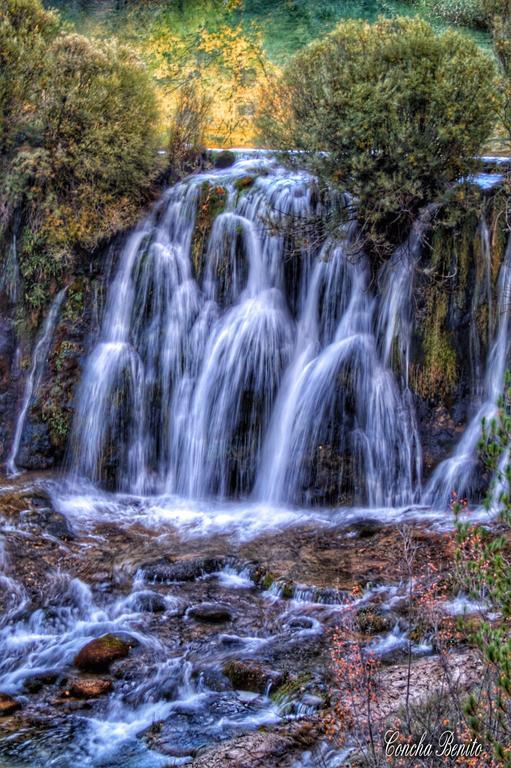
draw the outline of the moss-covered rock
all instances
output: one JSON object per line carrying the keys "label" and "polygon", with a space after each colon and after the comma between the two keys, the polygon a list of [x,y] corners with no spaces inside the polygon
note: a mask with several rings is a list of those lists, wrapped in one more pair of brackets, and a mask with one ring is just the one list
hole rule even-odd
{"label": "moss-covered rock", "polygon": [[74,666],[85,672],[99,672],[108,670],[112,663],[126,657],[134,645],[134,641],[125,639],[110,633],[91,641],[84,646],[76,656],[74,660]]}
{"label": "moss-covered rock", "polygon": [[192,261],[196,274],[199,279],[202,275],[204,270],[204,258],[210,233],[215,219],[225,208],[227,200],[227,192],[225,188],[220,185],[212,185],[206,182],[201,187],[199,197],[195,226],[192,241]]}
{"label": "moss-covered rock", "polygon": [[246,175],[242,176],[235,180],[234,185],[235,189],[239,192],[242,192],[252,187],[257,177],[250,175]]}
{"label": "moss-covered rock", "polygon": [[367,607],[359,610],[356,616],[356,620],[359,630],[364,634],[372,635],[375,634],[380,634],[389,631],[392,627],[392,620],[378,613],[371,607]]}
{"label": "moss-covered rock", "polygon": [[14,713],[21,708],[21,703],[14,698],[7,694],[0,693],[0,717],[8,716]]}
{"label": "moss-covered rock", "polygon": [[235,153],[230,150],[223,150],[214,156],[214,167],[220,170],[226,169],[232,166],[236,161],[236,157]]}
{"label": "moss-covered rock", "polygon": [[230,660],[224,665],[223,670],[224,675],[228,678],[235,689],[260,693],[265,693],[270,687],[275,690],[279,688],[285,680],[285,675],[278,671],[272,670],[257,662],[241,660]]}

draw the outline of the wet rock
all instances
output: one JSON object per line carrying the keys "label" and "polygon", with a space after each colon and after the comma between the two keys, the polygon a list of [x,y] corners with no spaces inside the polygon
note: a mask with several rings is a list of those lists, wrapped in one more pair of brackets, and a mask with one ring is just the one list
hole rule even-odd
{"label": "wet rock", "polygon": [[224,565],[225,561],[223,557],[199,558],[194,557],[173,561],[167,558],[162,558],[155,562],[142,565],[142,570],[147,581],[155,583],[187,582],[196,580],[202,576],[212,573],[220,569]]}
{"label": "wet rock", "polygon": [[323,698],[320,696],[312,694],[305,694],[301,701],[302,705],[310,708],[319,709],[323,707],[325,703]]}
{"label": "wet rock", "polygon": [[223,634],[219,636],[219,642],[223,645],[229,647],[236,647],[243,646],[244,643],[243,638],[237,635]]}
{"label": "wet rock", "polygon": [[314,626],[314,622],[311,618],[303,616],[304,617],[296,617],[290,620],[288,626],[292,629],[299,630],[308,629],[312,629]]}
{"label": "wet rock", "polygon": [[136,595],[133,606],[134,609],[141,612],[152,613],[161,613],[166,611],[167,606],[164,597],[156,592],[146,591],[148,592],[142,592]]}
{"label": "wet rock", "polygon": [[19,515],[20,513],[31,509],[32,503],[31,495],[29,491],[24,490],[20,491],[5,492],[0,494],[0,514],[10,517]]}
{"label": "wet rock", "polygon": [[8,694],[0,693],[0,717],[4,717],[13,714],[21,708],[21,703],[9,695]]}
{"label": "wet rock", "polygon": [[113,634],[108,634],[91,641],[84,646],[77,655],[74,660],[74,666],[83,671],[87,672],[104,671],[108,670],[111,664],[116,661],[126,657],[129,653],[134,644],[131,640],[127,640]]}
{"label": "wet rock", "polygon": [[226,169],[232,166],[236,161],[236,154],[229,150],[224,150],[215,155],[214,160],[214,164],[215,168],[220,169]]}
{"label": "wet rock", "polygon": [[46,469],[54,466],[54,459],[48,425],[43,422],[31,423],[29,420],[24,428],[22,440],[16,461],[17,466],[26,469]]}
{"label": "wet rock", "polygon": [[383,526],[381,522],[377,520],[368,519],[359,521],[350,526],[350,531],[354,533],[358,538],[363,539],[374,537],[379,532],[380,532]]}
{"label": "wet rock", "polygon": [[38,512],[34,519],[35,522],[43,528],[50,535],[62,540],[67,541],[74,539],[74,534],[65,516],[57,512],[50,509],[38,510]]}
{"label": "wet rock", "polygon": [[198,670],[195,676],[202,682],[205,687],[212,691],[219,692],[226,692],[232,690],[233,687],[230,680],[220,670],[214,669],[204,669],[202,670]]}
{"label": "wet rock", "polygon": [[239,178],[235,180],[234,185],[236,189],[240,192],[251,187],[254,184],[256,177],[251,175],[247,175]]}
{"label": "wet rock", "polygon": [[302,722],[300,723],[290,723],[272,730],[261,730],[233,738],[214,746],[209,747],[199,752],[193,763],[194,768],[267,768],[290,768],[297,763],[298,756],[309,749],[318,741],[320,734],[319,729],[315,723]]}
{"label": "wet rock", "polygon": [[26,679],[24,683],[24,689],[26,692],[31,694],[36,693],[46,686],[55,684],[58,678],[57,674],[41,674]]}
{"label": "wet rock", "polygon": [[234,617],[233,613],[227,605],[219,603],[202,603],[189,608],[186,613],[186,617],[194,620],[198,622],[213,624],[218,624],[232,621]]}
{"label": "wet rock", "polygon": [[72,680],[67,692],[71,697],[87,699],[100,697],[111,691],[112,687],[112,681],[107,679],[99,678],[77,678]]}
{"label": "wet rock", "polygon": [[285,679],[285,675],[281,672],[269,669],[261,664],[252,661],[230,660],[224,665],[223,672],[225,676],[229,679],[235,689],[260,693],[265,693],[270,687],[274,690],[280,687],[283,683]]}

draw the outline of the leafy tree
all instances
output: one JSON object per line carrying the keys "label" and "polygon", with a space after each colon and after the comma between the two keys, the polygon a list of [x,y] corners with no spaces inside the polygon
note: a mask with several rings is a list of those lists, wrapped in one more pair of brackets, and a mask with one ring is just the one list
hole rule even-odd
{"label": "leafy tree", "polygon": [[152,82],[144,67],[127,49],[113,41],[92,40],[59,27],[58,16],[43,10],[38,0],[0,0],[0,56],[2,63],[0,103],[2,148],[0,162],[3,171],[0,186],[0,234],[6,239],[17,226],[20,271],[24,281],[24,295],[29,305],[37,308],[45,303],[50,283],[60,281],[80,252],[92,250],[99,241],[131,223],[150,190],[155,168],[158,112]]}
{"label": "leafy tree", "polygon": [[499,112],[499,133],[503,141],[505,149],[509,150],[509,145],[511,141],[511,0],[482,0],[488,19],[493,41],[493,46],[499,65],[499,74],[497,85],[500,97]]}
{"label": "leafy tree", "polygon": [[326,181],[347,190],[358,200],[359,217],[368,240],[381,254],[402,239],[423,206],[439,200],[453,183],[470,172],[495,119],[494,63],[471,40],[453,31],[438,34],[423,20],[400,18],[393,20],[381,19],[373,25],[358,21],[343,22],[331,34],[307,47],[295,57],[278,80],[266,90],[258,121],[262,140],[270,146],[305,150],[305,161]]}
{"label": "leafy tree", "polygon": [[58,19],[55,14],[45,11],[37,0],[0,0],[0,160],[5,162],[16,141],[21,141],[25,132],[30,131],[30,125],[34,115],[37,90],[45,71],[45,58],[48,47],[54,39],[58,29]]}

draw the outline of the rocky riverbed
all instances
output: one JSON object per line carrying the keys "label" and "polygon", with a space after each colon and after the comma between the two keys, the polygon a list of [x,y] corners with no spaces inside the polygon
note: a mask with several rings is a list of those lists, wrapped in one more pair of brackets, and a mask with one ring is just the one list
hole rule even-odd
{"label": "rocky riverbed", "polygon": [[[441,687],[445,671],[430,642],[427,629],[411,624],[407,604],[407,575],[403,561],[403,525],[368,519],[318,524],[307,518],[276,516],[274,524],[247,536],[238,531],[201,533],[152,518],[136,499],[124,500],[125,512],[115,523],[108,503],[93,515],[74,509],[58,495],[62,481],[47,474],[6,482],[0,495],[1,572],[0,675],[0,754],[5,766],[203,766],[263,767],[338,764],[343,754],[325,739],[324,721],[330,710],[333,683],[331,657],[333,630],[345,628],[347,611],[353,617],[351,631],[385,666],[380,700],[382,718],[403,706],[408,650],[412,651],[411,697],[416,703],[430,696],[432,678]],[[415,548],[418,571],[430,564],[449,583],[451,532],[409,520],[406,535]],[[463,687],[476,681],[479,662],[462,637],[448,657]],[[446,594],[446,615],[459,612],[454,595]]]}

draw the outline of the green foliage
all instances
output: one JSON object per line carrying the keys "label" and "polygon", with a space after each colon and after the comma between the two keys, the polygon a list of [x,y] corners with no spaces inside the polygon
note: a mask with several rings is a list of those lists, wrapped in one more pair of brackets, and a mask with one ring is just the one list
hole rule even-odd
{"label": "green foliage", "polygon": [[448,296],[444,289],[432,287],[430,293],[427,310],[427,322],[424,327],[423,334],[424,361],[422,366],[417,370],[415,387],[420,395],[433,401],[439,398],[445,398],[452,394],[458,381],[458,376],[456,355],[449,332],[446,330],[445,323],[448,307]]}
{"label": "green foliage", "polygon": [[499,620],[485,620],[481,622],[475,638],[487,665],[487,673],[492,683],[486,697],[470,697],[465,708],[471,728],[493,750],[497,763],[508,768],[511,764],[511,751],[509,747],[511,736],[511,563],[509,559],[509,537],[511,525],[511,375],[508,371],[504,395],[499,399],[497,416],[489,422],[483,420],[480,447],[481,458],[486,469],[494,478],[486,503],[487,508],[498,507],[499,535],[492,535],[480,526],[472,526],[459,520],[459,513],[466,504],[456,500],[453,505],[457,520],[457,549],[456,554],[458,577],[463,587],[475,598],[486,603]]}
{"label": "green foliage", "polygon": [[485,0],[417,0],[415,4],[421,12],[429,18],[435,19],[436,18],[453,24],[481,28],[486,28],[488,23],[488,14],[485,5]]}
{"label": "green foliage", "polygon": [[437,35],[428,24],[418,19],[399,18],[394,20],[381,19],[374,25],[356,21],[343,23],[321,41],[312,44],[295,57],[278,81],[265,91],[259,120],[260,134],[264,143],[284,149],[291,147],[304,150],[309,165],[325,180],[347,190],[358,199],[359,216],[369,241],[382,253],[402,238],[424,205],[440,200],[454,182],[469,172],[495,121],[494,63],[474,43],[458,33],[450,31]]}
{"label": "green foliage", "polygon": [[37,0],[0,0],[0,162],[4,161],[25,136],[29,137],[32,131],[32,122],[39,93],[39,86],[45,76],[47,51],[58,31],[58,19],[55,14],[45,11]]}
{"label": "green foliage", "polygon": [[21,211],[22,234],[18,253],[26,303],[35,310],[45,303],[55,281],[61,283],[79,253],[91,251],[100,241],[130,224],[149,193],[155,170],[157,107],[152,83],[146,70],[130,52],[115,41],[92,40],[63,28],[55,14],[43,10],[38,0],[0,0],[0,236],[8,237],[15,215]]}

